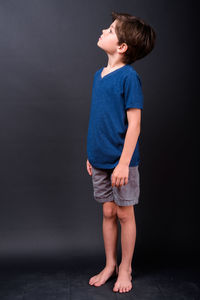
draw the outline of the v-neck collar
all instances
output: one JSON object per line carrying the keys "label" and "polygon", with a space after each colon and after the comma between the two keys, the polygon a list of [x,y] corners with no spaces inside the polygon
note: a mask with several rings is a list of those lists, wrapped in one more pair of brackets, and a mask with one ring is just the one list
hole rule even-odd
{"label": "v-neck collar", "polygon": [[116,72],[122,69],[128,65],[126,64],[124,65],[123,66],[112,71],[108,73],[102,77],[101,75],[104,68],[103,66],[100,70],[100,80],[103,80],[104,78],[109,76],[110,75],[111,75]]}

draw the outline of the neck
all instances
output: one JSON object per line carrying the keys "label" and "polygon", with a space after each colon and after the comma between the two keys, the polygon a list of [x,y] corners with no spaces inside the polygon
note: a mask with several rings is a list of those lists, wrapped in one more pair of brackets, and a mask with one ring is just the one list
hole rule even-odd
{"label": "neck", "polygon": [[119,63],[121,64],[116,64],[110,65],[108,64],[106,68],[111,69],[121,67],[125,65],[126,64]]}
{"label": "neck", "polygon": [[107,67],[105,68],[110,69],[111,69],[123,66],[126,65],[118,58],[120,57],[115,58],[117,57],[112,57],[108,55],[108,60]]}

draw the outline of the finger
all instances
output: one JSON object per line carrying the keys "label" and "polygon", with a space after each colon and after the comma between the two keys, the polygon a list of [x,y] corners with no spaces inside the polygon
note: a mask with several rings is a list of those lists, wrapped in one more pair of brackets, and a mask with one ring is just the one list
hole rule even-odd
{"label": "finger", "polygon": [[91,169],[91,167],[88,163],[87,165],[87,169],[90,176],[92,174]]}
{"label": "finger", "polygon": [[125,178],[121,178],[120,182],[120,186],[126,185],[125,184]]}
{"label": "finger", "polygon": [[92,173],[92,169],[90,165],[88,166],[89,174],[90,176]]}
{"label": "finger", "polygon": [[112,187],[115,186],[116,179],[112,174]]}
{"label": "finger", "polygon": [[120,186],[120,182],[121,178],[117,177],[116,180],[115,186],[116,185],[118,188]]}
{"label": "finger", "polygon": [[124,182],[126,182],[124,184],[126,185],[128,182],[128,178],[126,177]]}

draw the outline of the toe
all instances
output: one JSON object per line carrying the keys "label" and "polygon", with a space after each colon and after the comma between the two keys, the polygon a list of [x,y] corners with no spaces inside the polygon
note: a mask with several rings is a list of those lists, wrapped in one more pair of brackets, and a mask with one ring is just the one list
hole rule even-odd
{"label": "toe", "polygon": [[132,289],[132,285],[129,285],[128,287],[128,291],[130,291]]}
{"label": "toe", "polygon": [[117,292],[118,291],[118,287],[115,285],[113,289],[114,292]]}
{"label": "toe", "polygon": [[92,284],[94,283],[96,277],[94,276],[90,278],[89,283]]}
{"label": "toe", "polygon": [[101,282],[99,281],[97,281],[93,284],[96,286],[100,286],[101,284]]}
{"label": "toe", "polygon": [[114,285],[113,291],[115,291],[115,292],[119,291],[119,283],[118,285],[117,280]]}
{"label": "toe", "polygon": [[89,283],[91,285],[95,284],[94,283],[94,280],[90,280]]}

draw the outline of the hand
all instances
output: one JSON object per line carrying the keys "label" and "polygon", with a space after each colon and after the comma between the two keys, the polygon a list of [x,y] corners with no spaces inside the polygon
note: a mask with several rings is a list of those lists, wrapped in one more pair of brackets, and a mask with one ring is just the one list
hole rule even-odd
{"label": "hand", "polygon": [[113,171],[112,175],[111,179],[112,177],[112,187],[115,186],[120,187],[118,186],[126,185],[128,183],[129,167],[130,166],[118,164]]}
{"label": "hand", "polygon": [[87,170],[90,176],[92,175],[92,166],[88,160],[87,158],[86,164]]}

